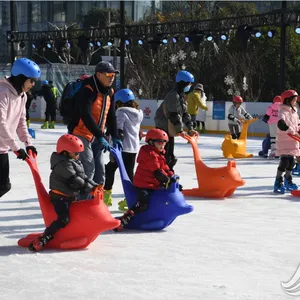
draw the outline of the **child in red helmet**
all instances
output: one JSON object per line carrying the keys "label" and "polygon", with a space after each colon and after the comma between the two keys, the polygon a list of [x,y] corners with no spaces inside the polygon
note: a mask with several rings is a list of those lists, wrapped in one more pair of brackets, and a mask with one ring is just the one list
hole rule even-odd
{"label": "child in red helmet", "polygon": [[276,155],[276,137],[277,127],[278,117],[279,107],[282,102],[282,100],[280,96],[275,96],[273,99],[273,103],[268,107],[266,113],[262,119],[262,121],[263,121],[269,125],[269,129],[271,144],[271,153],[270,153],[268,158],[270,159],[274,159]]}
{"label": "child in red helmet", "polygon": [[50,191],[49,193],[51,202],[57,215],[57,219],[50,224],[50,226],[45,229],[44,233],[37,237],[28,247],[30,251],[38,251],[45,247],[46,243],[52,239],[57,231],[66,226],[70,221],[69,211],[71,203],[75,200],[80,191],[83,191],[87,193],[99,186],[94,182],[88,179],[84,171],[83,165],[79,159],[79,153],[84,150],[84,146],[81,140],[75,136],[70,134],[65,134],[58,139],[56,148],[57,152],[52,153],[50,161],[51,165],[50,184]]}
{"label": "child in red helmet", "polygon": [[[300,156],[299,142],[295,140],[288,136],[288,133],[295,135],[299,135],[299,118],[297,112],[296,103],[298,95],[296,91],[292,90],[286,90],[281,95],[284,104],[280,105],[277,127],[276,146],[276,155],[280,156],[280,160],[274,185],[274,192],[284,194],[287,189],[289,191],[298,189],[297,185],[293,183],[291,173],[295,164],[295,160],[294,157]],[[283,173],[284,175],[284,181],[283,178]]]}
{"label": "child in red helmet", "polygon": [[163,187],[167,188],[174,174],[170,169],[166,161],[164,148],[169,139],[167,134],[165,131],[158,129],[150,129],[146,136],[146,141],[148,144],[141,147],[138,156],[137,161],[138,165],[133,179],[133,183],[136,188],[138,202],[120,218],[122,224],[115,231],[119,231],[124,228],[136,214],[146,211],[148,208],[148,202],[153,191]]}
{"label": "child in red helmet", "polygon": [[241,96],[234,96],[232,102],[233,100],[233,106],[232,104],[229,108],[228,115],[228,124],[230,132],[231,135],[233,139],[239,139],[241,132],[241,123],[240,119],[243,118],[248,120],[252,119],[252,117],[244,108],[241,104],[243,103],[243,100]]}

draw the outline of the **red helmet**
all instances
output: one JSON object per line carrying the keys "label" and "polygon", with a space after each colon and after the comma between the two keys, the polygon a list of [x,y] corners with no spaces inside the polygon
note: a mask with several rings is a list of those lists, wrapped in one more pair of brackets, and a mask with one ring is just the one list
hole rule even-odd
{"label": "red helmet", "polygon": [[277,96],[279,95],[275,96],[273,99],[273,103],[279,102],[280,104],[282,101],[281,96]]}
{"label": "red helmet", "polygon": [[149,142],[149,140],[162,140],[169,141],[169,140],[168,136],[166,132],[160,129],[152,129],[147,132],[145,140],[147,142]]}
{"label": "red helmet", "polygon": [[73,152],[80,152],[84,151],[84,146],[81,140],[75,136],[71,134],[64,134],[58,139],[56,148],[57,152],[57,153],[61,153],[62,151]]}
{"label": "red helmet", "polygon": [[241,96],[234,96],[232,101],[234,102],[232,103],[243,103],[243,100]]}
{"label": "red helmet", "polygon": [[289,98],[294,96],[298,96],[297,92],[294,90],[288,90],[284,91],[281,95],[281,97],[284,101],[284,99]]}
{"label": "red helmet", "polygon": [[90,77],[89,75],[85,74],[83,75],[82,75],[78,78],[81,80],[83,80]]}

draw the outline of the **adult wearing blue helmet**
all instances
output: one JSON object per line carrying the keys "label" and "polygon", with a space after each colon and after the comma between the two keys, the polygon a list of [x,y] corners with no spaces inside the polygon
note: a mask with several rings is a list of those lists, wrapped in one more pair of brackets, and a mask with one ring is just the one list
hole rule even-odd
{"label": "adult wearing blue helmet", "polygon": [[[11,189],[11,185],[9,175],[9,162],[8,151],[11,150],[17,153],[17,158],[24,160],[28,157],[27,152],[30,150],[37,155],[36,149],[32,144],[31,136],[28,132],[26,121],[26,105],[27,97],[26,93],[35,85],[35,81],[39,78],[41,74],[39,66],[32,61],[26,58],[20,58],[14,62],[11,71],[11,76],[0,80],[0,198]],[[20,147],[18,143],[15,139],[15,134],[17,134],[19,139],[25,144],[26,150]]]}
{"label": "adult wearing blue helmet", "polygon": [[192,120],[191,122],[191,117],[187,112],[187,107],[186,103],[184,99],[184,93],[188,93],[194,80],[194,76],[190,72],[182,70],[177,73],[176,78],[176,84],[174,88],[167,94],[163,102],[157,110],[155,116],[155,122],[156,128],[161,129],[168,133],[169,141],[165,147],[166,151],[165,156],[168,164],[171,170],[172,170],[177,161],[177,159],[174,154],[174,137],[180,134],[185,134],[183,130],[184,124],[188,129],[188,135],[197,135],[197,132],[194,130]]}

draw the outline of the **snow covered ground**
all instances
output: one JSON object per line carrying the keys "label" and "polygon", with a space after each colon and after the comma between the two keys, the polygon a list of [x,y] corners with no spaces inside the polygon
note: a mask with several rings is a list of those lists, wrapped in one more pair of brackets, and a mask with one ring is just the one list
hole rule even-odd
{"label": "snow covered ground", "polygon": [[[255,154],[254,158],[237,160],[237,167],[246,185],[237,189],[232,198],[223,200],[213,200],[189,198],[187,202],[195,207],[191,214],[180,216],[172,225],[161,232],[139,232],[127,231],[120,233],[107,232],[103,234],[85,250],[77,251],[58,251],[50,250],[34,253],[17,246],[17,240],[29,233],[40,232],[44,229],[33,180],[29,168],[25,162],[16,159],[12,152],[10,156],[12,190],[0,200],[0,299],[56,300],[61,299],[81,300],[85,299],[168,300],[194,299],[209,300],[266,300],[289,299],[282,289],[279,282],[289,280],[295,271],[300,261],[300,241],[299,237],[300,221],[300,199],[288,195],[273,195],[272,189],[278,161],[268,161],[256,156],[261,147],[262,138],[249,138],[248,143],[248,152]],[[55,150],[56,141],[61,134],[65,133],[65,127],[59,124],[55,130],[40,130],[40,124],[33,124],[37,138],[34,143],[39,152],[38,161],[44,184],[48,187],[50,153]],[[179,161],[175,169],[181,177],[181,182],[185,188],[192,188],[197,186],[191,146],[181,138],[176,138],[176,151]],[[220,149],[224,136],[205,135],[199,138],[199,148],[205,163],[213,168],[227,164]],[[123,190],[117,173],[113,194],[114,204],[110,209],[114,217],[121,214],[117,208],[117,202],[123,199]],[[300,184],[300,178],[295,178],[295,182]]]}

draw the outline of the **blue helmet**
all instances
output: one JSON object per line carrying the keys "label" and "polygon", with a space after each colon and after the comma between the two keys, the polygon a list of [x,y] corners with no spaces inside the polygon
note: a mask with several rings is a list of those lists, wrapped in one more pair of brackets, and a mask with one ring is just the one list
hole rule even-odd
{"label": "blue helmet", "polygon": [[114,97],[115,101],[121,101],[122,103],[126,103],[132,100],[135,100],[135,97],[133,93],[130,89],[122,89],[118,91],[114,94]]}
{"label": "blue helmet", "polygon": [[26,58],[20,58],[14,62],[11,70],[11,74],[14,76],[23,75],[28,78],[40,78],[41,74],[41,72],[39,66],[34,62]]}
{"label": "blue helmet", "polygon": [[48,85],[50,83],[46,80],[42,80],[42,84],[44,85]]}
{"label": "blue helmet", "polygon": [[183,70],[182,70],[178,72],[176,76],[176,81],[177,83],[181,81],[186,82],[194,82],[194,77],[190,72]]}

